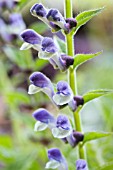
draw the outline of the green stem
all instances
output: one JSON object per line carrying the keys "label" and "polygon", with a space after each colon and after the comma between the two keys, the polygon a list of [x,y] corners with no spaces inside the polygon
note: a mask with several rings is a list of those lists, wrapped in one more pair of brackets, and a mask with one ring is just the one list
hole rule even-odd
{"label": "green stem", "polygon": [[[70,86],[73,91],[74,95],[77,95],[77,85],[76,74],[76,70],[73,69],[73,66],[69,68],[68,73],[68,79]],[[66,35],[66,45],[67,55],[69,55],[73,57],[74,57],[74,35],[71,33],[67,34]],[[81,109],[81,107],[77,107],[79,108],[73,113],[75,125],[76,127],[76,131],[82,132],[80,117],[80,114],[79,113]],[[71,18],[73,16],[72,5],[72,0],[65,0],[65,5],[64,9],[65,13],[65,18]],[[79,158],[81,159],[85,159],[85,155],[84,148],[83,149],[82,144],[80,144],[78,145],[79,153]]]}

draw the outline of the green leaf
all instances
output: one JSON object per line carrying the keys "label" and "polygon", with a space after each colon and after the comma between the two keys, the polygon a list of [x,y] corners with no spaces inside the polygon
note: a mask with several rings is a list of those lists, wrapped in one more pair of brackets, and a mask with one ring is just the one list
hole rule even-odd
{"label": "green leaf", "polygon": [[10,106],[12,103],[12,105],[17,104],[21,104],[21,103],[25,104],[29,104],[30,103],[30,99],[28,95],[28,94],[23,91],[11,91],[7,93],[6,99],[9,104],[10,102]]}
{"label": "green leaf", "polygon": [[11,148],[13,145],[11,137],[7,135],[0,135],[0,146],[6,147],[7,148]]}
{"label": "green leaf", "polygon": [[6,55],[9,59],[20,67],[20,68],[25,69],[30,69],[34,67],[34,63],[32,59],[30,50],[21,51],[18,49],[12,46],[8,46],[8,45],[3,48],[3,49]]}
{"label": "green leaf", "polygon": [[58,37],[56,36],[54,36],[54,41],[60,51],[61,52],[66,53],[66,43]]}
{"label": "green leaf", "polygon": [[36,23],[38,22],[33,23],[31,26],[30,24],[30,29],[32,29],[36,31],[37,33],[42,34],[47,31],[48,28],[47,25],[41,22]]}
{"label": "green leaf", "polygon": [[77,31],[81,26],[85,24],[95,16],[99,14],[104,8],[105,7],[100,8],[91,10],[85,11],[77,15],[76,19],[77,23],[77,25],[74,30],[74,32],[78,32]]}
{"label": "green leaf", "polygon": [[74,62],[74,68],[78,67],[78,66],[87,61],[101,54],[103,52],[101,51],[93,54],[79,54],[75,55]]}
{"label": "green leaf", "polygon": [[46,60],[41,59],[37,58],[35,61],[35,63],[34,70],[38,70],[38,71],[44,68],[48,63],[48,61]]}
{"label": "green leaf", "polygon": [[105,137],[112,135],[113,135],[113,133],[109,132],[99,132],[93,131],[95,132],[88,132],[84,133],[84,135],[83,144],[92,140],[94,140]]}
{"label": "green leaf", "polygon": [[113,90],[105,89],[100,89],[96,90],[93,90],[89,92],[87,92],[87,93],[83,95],[84,103],[86,103],[94,99],[108,94],[112,94],[113,92]]}

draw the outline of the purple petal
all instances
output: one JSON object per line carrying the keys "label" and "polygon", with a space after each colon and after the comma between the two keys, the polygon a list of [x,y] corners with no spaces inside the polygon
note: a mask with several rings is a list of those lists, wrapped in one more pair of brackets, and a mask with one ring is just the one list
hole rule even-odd
{"label": "purple petal", "polygon": [[62,15],[58,10],[54,9],[50,9],[46,17],[47,17],[47,19],[51,21],[55,21],[55,22],[64,20]]}
{"label": "purple petal", "polygon": [[53,32],[56,32],[62,29],[57,25],[54,23],[50,21],[49,24],[49,25],[52,29]]}
{"label": "purple petal", "polygon": [[41,44],[42,40],[43,39],[41,35],[37,34],[36,32],[31,29],[26,29],[26,30],[22,32],[20,36],[22,37],[25,42],[32,44]]}
{"label": "purple petal", "polygon": [[53,22],[57,25],[59,25],[57,26],[63,29],[67,32],[68,32],[68,30],[66,22],[64,18],[60,12],[56,9],[50,9],[47,15],[46,16],[48,20]]}
{"label": "purple petal", "polygon": [[10,15],[9,18],[9,22],[10,24],[18,22],[18,20],[22,20],[22,18],[21,14],[17,13],[14,13]]}
{"label": "purple petal", "polygon": [[4,41],[10,42],[13,38],[13,37],[9,32],[7,28],[7,25],[5,23],[1,18],[0,21],[0,35]]}
{"label": "purple petal", "polygon": [[14,6],[15,5],[14,0],[0,0],[0,8],[7,8],[12,9]]}
{"label": "purple petal", "polygon": [[53,53],[57,52],[58,50],[52,38],[46,37],[45,37],[42,42],[42,50],[46,52]]}
{"label": "purple petal", "polygon": [[46,124],[51,123],[55,121],[54,118],[46,109],[41,108],[37,110],[32,114],[35,119],[41,122],[46,123]]}
{"label": "purple petal", "polygon": [[9,24],[10,28],[10,32],[13,34],[18,34],[26,28],[26,26],[21,15],[22,14],[16,13],[14,13],[10,15],[9,20],[9,22],[10,26]]}
{"label": "purple petal", "polygon": [[76,161],[76,170],[88,170],[88,168],[85,160],[81,159],[80,159]]}
{"label": "purple petal", "polygon": [[71,128],[71,126],[67,116],[63,115],[59,115],[57,118],[56,127],[58,127],[59,129],[59,127],[65,130],[70,130]]}
{"label": "purple petal", "polygon": [[40,17],[45,17],[47,12],[45,7],[41,4],[35,4],[35,6],[34,4],[30,10],[31,13],[34,14],[35,14]]}
{"label": "purple petal", "polygon": [[35,72],[31,74],[30,78],[29,78],[32,84],[36,86],[41,88],[48,87],[51,82],[49,79],[49,78],[46,77],[43,73],[39,72]]}
{"label": "purple petal", "polygon": [[51,148],[53,149],[49,149],[48,152],[48,156],[49,160],[55,160],[59,162],[62,162],[63,161],[63,157],[59,149],[55,148]]}
{"label": "purple petal", "polygon": [[57,84],[57,90],[58,92],[56,93],[60,94],[60,93],[64,95],[71,95],[72,93],[72,91],[70,87],[67,82],[63,81],[59,81]]}

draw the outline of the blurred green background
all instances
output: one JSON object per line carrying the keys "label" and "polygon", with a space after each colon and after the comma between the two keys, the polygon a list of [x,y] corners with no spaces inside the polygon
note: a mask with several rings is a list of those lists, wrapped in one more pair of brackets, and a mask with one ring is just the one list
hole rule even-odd
{"label": "blurred green background", "polygon": [[[48,159],[47,156],[47,149],[54,147],[60,148],[62,152],[67,159],[69,167],[69,170],[75,170],[75,162],[77,158],[77,148],[72,149],[70,146],[57,139],[54,139],[49,130],[41,132],[34,132],[33,129],[35,121],[32,117],[32,112],[38,108],[43,107],[47,109],[56,116],[59,112],[54,107],[47,97],[42,93],[38,93],[34,95],[28,95],[27,92],[29,84],[29,76],[34,71],[40,71],[47,75],[54,83],[60,80],[66,80],[66,74],[55,71],[49,63],[38,59],[38,53],[34,50],[20,51],[19,49],[22,43],[21,39],[18,37],[9,43],[0,38],[0,168],[4,170],[43,170]],[[97,8],[105,6],[105,10],[80,29],[75,37],[75,53],[89,53],[103,50],[103,54],[96,58],[80,66],[77,72],[78,90],[80,95],[81,95],[90,90],[102,88],[113,89],[113,0],[73,0],[73,6],[74,16],[83,11],[86,10]],[[87,104],[81,112],[81,117],[83,125],[83,132],[96,130],[113,132],[113,95],[107,95],[107,96],[97,99]],[[27,28],[31,28],[44,36],[53,36],[48,27],[30,14],[29,10],[34,3],[41,2],[48,8],[58,8],[63,14],[63,0],[53,0],[55,1],[47,0],[38,1],[20,0],[13,10],[9,10],[5,9],[2,13],[2,17],[6,17],[11,13],[16,12],[21,13],[26,24]],[[100,166],[113,161],[113,137],[107,137],[107,138],[96,140],[91,142],[86,145],[86,151],[89,167],[90,170],[94,170]],[[67,114],[71,119],[72,115],[68,109],[64,109],[60,112]],[[57,36],[64,38],[62,34],[57,32]],[[113,170],[113,166],[112,168],[107,170]]]}

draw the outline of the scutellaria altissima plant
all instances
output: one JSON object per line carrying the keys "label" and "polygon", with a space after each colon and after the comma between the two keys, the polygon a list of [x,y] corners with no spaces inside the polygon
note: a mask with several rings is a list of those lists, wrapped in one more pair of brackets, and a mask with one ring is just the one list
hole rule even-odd
{"label": "scutellaria altissima plant", "polygon": [[[81,96],[78,94],[76,74],[76,71],[79,66],[80,65],[88,60],[100,55],[102,51],[96,53],[86,54],[74,54],[74,36],[77,32],[80,27],[85,24],[91,19],[98,14],[104,9],[102,8],[96,9],[82,12],[73,19],[72,4],[72,0],[64,0],[64,16],[56,9],[50,9],[46,8],[43,4],[39,3],[34,4],[30,10],[31,14],[39,19],[49,26],[53,34],[54,33],[60,31],[65,35],[65,43],[60,41],[64,49],[60,48],[60,47],[54,38],[44,37],[31,29],[27,29],[23,31],[20,35],[24,42],[20,49],[25,50],[32,48],[38,51],[38,55],[39,59],[48,60],[52,65],[54,69],[58,69],[62,72],[66,72],[68,81],[61,80],[54,86],[49,78],[40,72],[35,72],[30,75],[29,79],[31,83],[28,90],[28,94],[34,94],[41,91],[45,93],[50,99],[53,105],[58,108],[59,112],[62,107],[69,107],[71,112],[73,112],[73,116],[71,121],[69,120],[68,115],[62,114],[58,114],[58,116],[54,118],[54,114],[50,112],[43,108],[40,108],[33,112],[33,117],[35,118],[36,122],[34,127],[34,131],[42,131],[49,128],[53,136],[60,139],[66,143],[70,144],[72,148],[78,148],[78,160],[76,160],[76,170],[88,170],[88,168],[84,146],[86,142],[103,137],[111,135],[111,133],[99,132],[91,132],[83,133],[81,123],[80,112],[86,103],[94,99],[99,97],[113,92],[113,90],[101,89],[90,91]],[[60,148],[52,148],[48,150],[48,156],[49,162],[47,162],[45,168],[50,169],[48,168],[54,169],[58,168],[61,170],[68,170],[68,164],[65,159],[60,150]],[[71,123],[74,121],[75,126],[73,127]]]}

